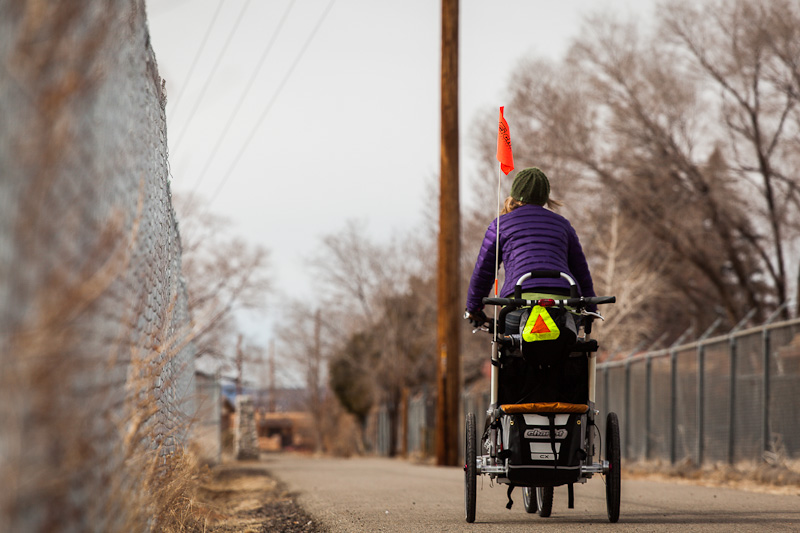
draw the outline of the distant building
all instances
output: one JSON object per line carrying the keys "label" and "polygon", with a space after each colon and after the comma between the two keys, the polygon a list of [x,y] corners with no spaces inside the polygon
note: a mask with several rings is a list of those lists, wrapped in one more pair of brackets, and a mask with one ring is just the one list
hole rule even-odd
{"label": "distant building", "polygon": [[[312,423],[311,415],[305,411],[305,389],[281,388],[273,391],[244,386],[241,391],[252,398],[259,446],[261,451],[302,450],[313,450]],[[220,427],[222,447],[230,452],[233,446],[233,432],[237,422],[236,403],[236,385],[232,382],[225,382],[220,385]]]}
{"label": "distant building", "polygon": [[301,450],[311,450],[314,446],[313,436],[311,431],[313,420],[309,412],[275,412],[271,413],[261,412],[256,414],[256,424],[259,440],[259,445],[262,451]]}

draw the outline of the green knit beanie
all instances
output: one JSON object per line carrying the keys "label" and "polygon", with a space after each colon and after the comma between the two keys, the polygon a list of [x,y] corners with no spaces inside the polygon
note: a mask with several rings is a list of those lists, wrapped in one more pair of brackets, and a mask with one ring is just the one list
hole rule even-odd
{"label": "green knit beanie", "polygon": [[512,186],[510,196],[516,200],[528,204],[544,205],[548,201],[550,190],[550,186],[548,178],[539,168],[533,167],[526,168],[518,172]]}

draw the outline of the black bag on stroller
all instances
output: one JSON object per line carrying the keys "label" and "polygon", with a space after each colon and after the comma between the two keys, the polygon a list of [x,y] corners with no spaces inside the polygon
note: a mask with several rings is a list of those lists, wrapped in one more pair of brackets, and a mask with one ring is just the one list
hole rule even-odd
{"label": "black bag on stroller", "polygon": [[587,399],[587,389],[588,373],[585,354],[573,354],[578,357],[570,357],[571,351],[576,345],[577,331],[575,318],[571,313],[560,308],[546,308],[538,306],[509,312],[505,318],[504,329],[506,333],[519,334],[521,347],[516,356],[505,357],[499,375],[500,383],[499,398],[500,404],[551,401],[585,403]]}

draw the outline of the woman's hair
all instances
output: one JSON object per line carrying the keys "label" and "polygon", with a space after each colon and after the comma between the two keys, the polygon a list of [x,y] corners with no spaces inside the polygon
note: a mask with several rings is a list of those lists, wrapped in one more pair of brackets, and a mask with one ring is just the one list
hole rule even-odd
{"label": "woman's hair", "polygon": [[[502,209],[500,214],[506,214],[523,205],[527,204],[517,200],[510,196],[505,199],[504,205]],[[548,198],[546,204],[549,209],[554,210],[559,207],[563,206],[563,203],[559,201],[552,198]]]}

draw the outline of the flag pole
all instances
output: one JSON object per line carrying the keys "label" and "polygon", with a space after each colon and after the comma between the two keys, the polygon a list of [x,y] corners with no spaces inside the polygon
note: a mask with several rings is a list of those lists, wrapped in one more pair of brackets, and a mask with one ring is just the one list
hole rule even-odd
{"label": "flag pole", "polygon": [[[498,327],[498,306],[494,305],[494,320],[492,351],[491,355],[492,363],[490,371],[490,405],[491,409],[497,408],[499,397],[499,373],[498,369],[499,361]],[[497,194],[498,208],[496,222],[495,274],[494,287],[494,296],[498,297],[499,256],[500,218],[501,188],[503,172],[501,166],[498,170],[498,190]]]}
{"label": "flag pole", "polygon": [[[497,208],[496,229],[496,240],[494,282],[494,296],[499,298],[498,290],[499,268],[499,249],[500,227],[501,201],[501,189],[503,172],[501,168],[498,168]],[[497,330],[498,306],[494,305],[494,342],[497,343]]]}
{"label": "flag pole", "polygon": [[[498,176],[498,211],[496,221],[495,277],[494,284],[494,296],[498,297],[499,260],[500,244],[499,246],[500,229],[502,175],[509,173],[514,167],[512,150],[508,125],[503,115],[504,106],[499,109],[499,119],[496,157],[500,164]],[[490,392],[490,403],[493,409],[497,407],[499,382],[498,362],[499,358],[498,329],[498,306],[494,306],[494,330],[492,346],[492,358]]]}

